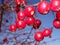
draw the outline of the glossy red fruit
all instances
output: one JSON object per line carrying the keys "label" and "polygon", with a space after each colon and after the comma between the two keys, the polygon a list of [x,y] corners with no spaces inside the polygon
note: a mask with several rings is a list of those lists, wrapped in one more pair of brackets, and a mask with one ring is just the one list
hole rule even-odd
{"label": "glossy red fruit", "polygon": [[26,24],[31,25],[33,25],[35,20],[33,17],[27,17],[26,20]]}
{"label": "glossy red fruit", "polygon": [[25,14],[30,17],[34,15],[35,12],[34,7],[30,6],[27,6],[25,9]]}
{"label": "glossy red fruit", "polygon": [[41,24],[41,20],[37,19],[36,19],[33,25],[33,26],[34,29],[38,29],[39,28]]}
{"label": "glossy red fruit", "polygon": [[42,32],[36,32],[34,36],[34,39],[37,41],[42,41],[44,38],[44,36]]}
{"label": "glossy red fruit", "polygon": [[26,16],[24,12],[23,11],[19,11],[17,16],[19,20],[20,19],[24,19]]}
{"label": "glossy red fruit", "polygon": [[53,26],[58,29],[60,29],[60,21],[56,19],[53,21]]}
{"label": "glossy red fruit", "polygon": [[52,11],[56,11],[55,12],[60,10],[60,0],[54,0],[50,2],[50,6]]}
{"label": "glossy red fruit", "polygon": [[21,0],[21,3],[25,5],[26,4],[26,0]]}
{"label": "glossy red fruit", "polygon": [[38,12],[42,14],[47,14],[49,12],[50,8],[50,7],[49,3],[45,1],[42,1],[38,4],[37,9],[38,7]]}
{"label": "glossy red fruit", "polygon": [[45,28],[43,32],[43,33],[45,37],[50,36],[51,36],[52,30],[47,28]]}
{"label": "glossy red fruit", "polygon": [[16,5],[20,5],[21,1],[19,0],[15,0]]}
{"label": "glossy red fruit", "polygon": [[60,12],[59,10],[56,14],[56,17],[59,21],[60,19]]}
{"label": "glossy red fruit", "polygon": [[3,41],[4,43],[8,41],[7,38],[4,38]]}
{"label": "glossy red fruit", "polygon": [[9,30],[13,32],[17,31],[16,30],[16,26],[17,25],[13,24],[9,26]]}
{"label": "glossy red fruit", "polygon": [[[0,28],[0,33],[2,30],[0,26]],[[1,24],[1,23],[0,22],[0,24]]]}
{"label": "glossy red fruit", "polygon": [[16,24],[19,29],[24,29],[26,26],[26,22],[25,24],[24,20],[18,20],[17,19]]}
{"label": "glossy red fruit", "polygon": [[17,14],[20,10],[20,7],[18,6],[17,7],[16,5],[15,10]]}

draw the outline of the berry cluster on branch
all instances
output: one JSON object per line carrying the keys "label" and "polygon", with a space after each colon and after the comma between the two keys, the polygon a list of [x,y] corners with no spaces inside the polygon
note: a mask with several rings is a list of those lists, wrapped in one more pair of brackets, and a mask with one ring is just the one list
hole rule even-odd
{"label": "berry cluster on branch", "polygon": [[[15,35],[15,37],[13,37],[16,40],[16,43],[14,45],[16,45],[18,43],[22,45],[26,45],[27,43],[26,42],[27,42],[27,39],[33,40],[29,38],[30,34],[31,34],[33,29],[38,30],[35,32],[35,34],[34,34],[34,40],[30,42],[28,42],[29,45],[32,45],[30,43],[34,43],[34,45],[39,45],[37,43],[38,43],[43,40],[45,37],[48,37],[51,38],[51,35],[53,31],[52,31],[53,29],[50,28],[44,28],[42,32],[41,31],[39,31],[39,28],[40,28],[42,23],[40,19],[37,19],[35,13],[36,13],[36,11],[34,7],[37,7],[37,10],[38,10],[39,14],[45,15],[48,14],[51,9],[52,12],[56,12],[56,18],[54,19],[54,21],[53,21],[53,25],[56,29],[60,29],[60,0],[51,0],[49,4],[47,1],[44,0],[40,0],[40,2],[36,3],[36,4],[28,5],[26,4],[26,0],[13,0],[9,3],[8,4],[5,3],[0,5],[0,8],[2,11],[0,12],[0,18],[1,18],[1,21],[0,21],[2,25],[2,20],[3,18],[2,17],[3,17],[3,15],[6,11],[11,9],[12,11],[14,11],[17,15],[16,15],[16,21],[15,24],[11,24],[8,29],[10,32],[8,32],[8,35],[10,34],[10,32],[16,32],[18,28],[19,30],[25,29],[27,25],[32,27],[29,33],[18,34],[18,35]],[[17,42],[17,37],[21,35],[27,35],[27,38],[26,39],[22,39],[25,40],[25,41],[22,42]],[[4,43],[7,43],[8,44],[8,39],[6,38],[3,39]],[[15,6],[12,6],[10,4],[13,4],[14,2]],[[46,44],[46,42],[43,42],[43,44]],[[4,33],[7,33],[7,32],[4,32]],[[11,39],[13,39],[11,38]],[[0,27],[1,27],[1,26]],[[53,28],[53,27],[52,27]],[[12,34],[12,33],[11,33]],[[13,34],[14,35],[14,34]],[[26,44],[25,44],[26,43]]]}

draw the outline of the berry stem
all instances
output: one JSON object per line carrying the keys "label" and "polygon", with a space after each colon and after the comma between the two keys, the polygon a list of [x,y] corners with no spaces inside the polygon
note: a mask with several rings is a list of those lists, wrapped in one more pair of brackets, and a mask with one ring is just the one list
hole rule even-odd
{"label": "berry stem", "polygon": [[26,42],[30,35],[33,29],[32,27],[25,41],[23,42]]}

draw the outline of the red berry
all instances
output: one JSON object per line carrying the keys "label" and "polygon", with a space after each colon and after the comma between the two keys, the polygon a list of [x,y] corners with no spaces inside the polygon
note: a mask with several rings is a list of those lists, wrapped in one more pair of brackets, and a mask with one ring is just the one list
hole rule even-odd
{"label": "red berry", "polygon": [[17,31],[16,30],[16,25],[12,24],[11,26],[10,24],[9,30],[13,32]]}
{"label": "red berry", "polygon": [[17,16],[19,20],[20,19],[24,19],[26,15],[25,14],[23,11],[19,11]]}
{"label": "red berry", "polygon": [[54,0],[50,2],[50,6],[52,11],[56,11],[55,12],[60,10],[60,0]]}
{"label": "red berry", "polygon": [[34,38],[36,41],[40,41],[44,39],[44,36],[42,32],[36,32],[34,36]]}
{"label": "red berry", "polygon": [[17,14],[20,10],[20,7],[18,6],[16,6],[15,10]]}
{"label": "red berry", "polygon": [[26,24],[31,25],[33,25],[35,20],[33,17],[27,17],[26,22]]}
{"label": "red berry", "polygon": [[21,3],[25,5],[26,4],[26,0],[21,0]]}
{"label": "red berry", "polygon": [[24,20],[18,20],[17,19],[16,24],[19,29],[24,29],[26,26],[26,22],[25,24]]}
{"label": "red berry", "polygon": [[41,1],[38,5],[38,12],[42,14],[47,14],[49,12],[50,8],[50,7],[49,3],[45,1]]}
{"label": "red berry", "polygon": [[3,41],[4,43],[7,42],[7,38],[4,38]]}
{"label": "red berry", "polygon": [[16,4],[16,5],[20,5],[21,1],[19,0],[15,0]]}
{"label": "red berry", "polygon": [[0,28],[0,33],[2,30],[0,26]]}
{"label": "red berry", "polygon": [[35,29],[38,29],[41,24],[41,21],[37,19],[36,19],[33,25],[34,30]]}
{"label": "red berry", "polygon": [[43,32],[43,33],[45,37],[50,36],[51,36],[52,30],[47,28],[45,28]]}
{"label": "red berry", "polygon": [[59,10],[56,14],[56,17],[59,21],[60,19],[60,12]]}
{"label": "red berry", "polygon": [[25,9],[25,11],[26,15],[30,17],[34,15],[35,9],[34,11],[34,7],[30,6],[27,6]]}
{"label": "red berry", "polygon": [[53,21],[53,26],[58,29],[60,29],[60,21],[56,19]]}

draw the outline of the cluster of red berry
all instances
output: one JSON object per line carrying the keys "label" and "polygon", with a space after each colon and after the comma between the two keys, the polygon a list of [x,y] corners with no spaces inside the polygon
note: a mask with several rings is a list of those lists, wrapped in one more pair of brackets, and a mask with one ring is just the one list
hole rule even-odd
{"label": "cluster of red berry", "polygon": [[[39,19],[35,19],[34,16],[35,10],[33,6],[26,6],[24,10],[20,11],[20,9],[17,13],[16,25],[12,24],[11,26],[10,24],[9,30],[12,31],[16,31],[16,28],[23,29],[27,26],[25,25],[33,26],[34,29],[40,28],[38,27],[41,25],[41,21]],[[16,3],[18,7],[20,3],[19,4],[20,0],[16,0]],[[23,0],[23,2],[25,2],[25,0]],[[24,4],[23,7],[25,4],[25,3],[22,4]],[[22,1],[21,1],[21,2],[22,2]]]}
{"label": "cluster of red berry", "polygon": [[58,29],[60,29],[60,12],[59,10],[56,14],[56,19],[54,19],[53,24],[54,27]]}
{"label": "cluster of red berry", "polygon": [[46,28],[42,31],[44,32],[37,31],[34,36],[35,40],[37,41],[41,41],[45,38],[43,37],[51,37],[52,31],[51,29]]}
{"label": "cluster of red berry", "polygon": [[[35,19],[35,10],[33,6],[26,6],[26,1],[24,0],[16,0],[16,6],[17,4],[16,9],[17,15],[16,24],[14,25],[15,24],[10,25],[9,30],[12,31],[16,31],[17,28],[22,29],[24,29],[26,26],[26,24],[30,26],[33,26],[34,29],[38,29],[41,24],[41,21],[39,19]],[[56,16],[57,20],[56,18],[53,22],[53,24],[55,28],[59,28],[60,30],[60,10],[59,12],[60,8],[60,0],[51,0],[50,4],[46,1],[40,1],[37,6],[37,9],[40,14],[47,14],[50,10],[50,9],[55,12],[57,12]],[[52,31],[49,29],[44,29],[43,33],[41,32],[36,32],[34,36],[35,40],[40,41],[44,39],[44,35],[46,38],[46,36],[50,36]],[[21,6],[22,12],[20,9]],[[22,9],[23,8],[25,9]]]}
{"label": "cluster of red berry", "polygon": [[49,3],[46,1],[41,1],[38,5],[38,12],[42,14],[47,14],[50,10],[50,9],[55,12],[59,11],[60,9],[60,0],[51,0],[51,2]]}

